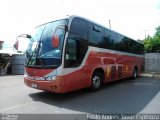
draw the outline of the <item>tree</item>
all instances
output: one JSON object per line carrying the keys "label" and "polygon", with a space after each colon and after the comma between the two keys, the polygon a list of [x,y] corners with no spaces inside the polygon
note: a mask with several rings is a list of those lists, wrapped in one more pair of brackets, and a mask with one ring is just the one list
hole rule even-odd
{"label": "tree", "polygon": [[160,52],[160,27],[159,25],[156,29],[156,31],[153,37],[149,36],[147,36],[144,40],[144,45],[146,54],[147,53],[151,53]]}
{"label": "tree", "polygon": [[160,38],[160,26],[159,26],[156,28],[156,32],[154,36],[157,38]]}

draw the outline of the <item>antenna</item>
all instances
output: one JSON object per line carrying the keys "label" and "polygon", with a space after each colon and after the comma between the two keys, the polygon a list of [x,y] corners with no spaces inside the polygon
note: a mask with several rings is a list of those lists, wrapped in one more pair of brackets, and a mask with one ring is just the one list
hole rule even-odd
{"label": "antenna", "polygon": [[111,20],[109,18],[109,27],[111,30]]}

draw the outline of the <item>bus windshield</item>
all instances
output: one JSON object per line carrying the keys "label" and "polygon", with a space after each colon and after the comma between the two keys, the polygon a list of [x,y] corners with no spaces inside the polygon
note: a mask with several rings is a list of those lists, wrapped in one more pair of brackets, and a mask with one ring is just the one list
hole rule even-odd
{"label": "bus windshield", "polygon": [[[57,21],[52,22],[45,24],[44,24],[35,28],[33,33],[31,35],[32,39],[28,45],[28,47],[26,51],[26,67],[44,68],[57,68],[61,63],[62,59],[62,55],[63,43],[65,35],[65,30],[63,27],[59,27],[59,26],[63,26],[67,25],[68,21],[69,20],[59,20]],[[58,36],[59,40],[59,46],[55,48],[53,46],[52,39],[53,35],[54,35]]]}

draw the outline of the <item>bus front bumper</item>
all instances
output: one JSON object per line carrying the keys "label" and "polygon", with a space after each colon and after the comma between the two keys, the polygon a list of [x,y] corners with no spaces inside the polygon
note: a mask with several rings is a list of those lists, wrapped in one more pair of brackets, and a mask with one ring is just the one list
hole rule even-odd
{"label": "bus front bumper", "polygon": [[33,80],[25,76],[24,79],[24,83],[29,87],[37,89],[42,90],[48,91],[56,93],[64,93],[64,90],[63,77],[58,77],[58,79],[52,81],[42,80]]}

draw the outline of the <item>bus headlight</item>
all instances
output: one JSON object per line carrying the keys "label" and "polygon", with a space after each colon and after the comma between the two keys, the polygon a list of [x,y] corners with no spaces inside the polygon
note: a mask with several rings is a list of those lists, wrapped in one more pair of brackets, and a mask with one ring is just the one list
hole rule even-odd
{"label": "bus headlight", "polygon": [[50,77],[46,77],[43,79],[50,81],[56,80],[56,76],[48,76]]}

